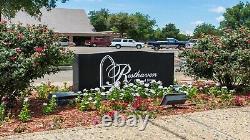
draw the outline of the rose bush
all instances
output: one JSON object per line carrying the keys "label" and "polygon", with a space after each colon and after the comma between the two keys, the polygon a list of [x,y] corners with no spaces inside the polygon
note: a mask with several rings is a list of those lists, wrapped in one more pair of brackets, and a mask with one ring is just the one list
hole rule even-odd
{"label": "rose bush", "polygon": [[246,27],[242,27],[235,30],[227,29],[223,29],[223,36],[205,36],[198,41],[197,45],[192,48],[191,50],[187,50],[180,54],[180,57],[184,57],[185,61],[181,66],[181,70],[190,76],[193,76],[197,78],[204,78],[212,80],[219,82],[222,86],[226,86],[231,89],[236,87],[249,86],[250,84],[250,45],[247,40],[250,40],[250,29]]}
{"label": "rose bush", "polygon": [[45,26],[40,25],[38,26],[30,26],[14,25],[9,25],[5,22],[1,22],[0,25],[0,75],[0,101],[4,103],[9,107],[11,107],[17,97],[28,87],[29,87],[31,82],[35,79],[43,77],[46,74],[54,73],[58,71],[58,65],[65,59],[72,56],[72,52],[65,49],[61,49],[56,42],[57,42],[60,37],[51,30],[50,30]]}

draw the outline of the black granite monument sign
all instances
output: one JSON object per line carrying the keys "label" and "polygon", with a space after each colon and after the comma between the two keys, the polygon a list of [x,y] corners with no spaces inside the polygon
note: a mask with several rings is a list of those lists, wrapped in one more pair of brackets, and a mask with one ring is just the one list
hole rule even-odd
{"label": "black granite monument sign", "polygon": [[89,54],[78,54],[75,56],[76,58],[73,68],[73,83],[75,91],[81,91],[84,89],[89,89],[99,87],[104,87],[108,88],[118,81],[123,82],[121,81],[133,82],[137,79],[144,80],[145,82],[149,82],[152,80],[158,80],[162,81],[163,85],[166,86],[172,85],[174,80],[174,54],[172,53],[142,52],[144,51],[118,51],[114,52],[110,52]]}

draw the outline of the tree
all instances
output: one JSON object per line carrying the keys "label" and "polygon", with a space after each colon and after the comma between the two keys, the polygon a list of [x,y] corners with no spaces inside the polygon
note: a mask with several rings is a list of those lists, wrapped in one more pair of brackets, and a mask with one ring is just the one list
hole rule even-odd
{"label": "tree", "polygon": [[124,35],[125,32],[126,34],[128,30],[132,28],[133,28],[134,22],[135,24],[135,19],[131,18],[128,13],[124,13],[120,12],[122,13],[112,14],[110,17],[110,26],[117,31],[118,31],[119,34],[120,32],[120,37],[123,37]]}
{"label": "tree", "polygon": [[89,14],[89,18],[92,25],[94,26],[95,30],[99,32],[100,31],[105,31],[110,30],[109,21],[110,14],[108,9],[102,9],[99,11],[90,11]]}
{"label": "tree", "polygon": [[249,28],[242,26],[244,27],[237,28],[236,30],[228,29],[223,30],[222,36],[207,35],[200,39],[197,44],[190,50],[186,50],[179,56],[184,57],[185,61],[181,67],[181,69],[186,75],[193,76],[197,78],[204,78],[215,81],[220,83],[221,86],[226,86],[231,89],[244,87],[246,86],[250,86],[250,53],[249,48],[250,50],[250,45],[248,41],[250,40],[250,35],[249,37],[250,32]]}
{"label": "tree", "polygon": [[50,30],[45,26],[40,25],[38,26],[28,26],[14,25],[10,25],[5,22],[0,22],[0,74],[1,72],[0,81],[0,104],[3,103],[9,108],[13,107],[17,98],[21,96],[21,93],[25,91],[30,85],[33,80],[43,77],[45,74],[49,74],[57,72],[59,70],[59,66],[61,62],[69,57],[71,57],[72,53],[64,48],[61,48],[58,44],[59,39],[57,34]]}
{"label": "tree", "polygon": [[175,24],[171,23],[168,24],[167,23],[163,29],[162,28],[162,33],[164,38],[177,38],[179,33],[180,33],[180,30],[176,28]]}
{"label": "tree", "polygon": [[[46,7],[48,10],[52,8],[56,7],[56,2],[60,0],[0,0],[0,22],[2,19],[1,20],[2,15],[8,18],[13,18],[18,11],[23,10],[25,11],[32,16],[37,16],[41,15],[41,13],[40,9],[44,7]],[[68,0],[61,0],[61,2],[65,2]]]}
{"label": "tree", "polygon": [[145,15],[141,13],[137,12],[137,13],[130,15],[132,26],[133,27],[128,30],[128,36],[136,40],[144,41],[148,40],[153,33],[154,31],[154,29],[153,29],[156,23],[156,21],[151,19],[150,18],[148,15]]}
{"label": "tree", "polygon": [[178,40],[185,41],[189,40],[191,37],[188,35],[181,33],[178,34],[176,39]]}
{"label": "tree", "polygon": [[241,2],[240,3],[235,6],[234,6],[231,8],[226,9],[226,12],[224,14],[224,19],[220,24],[222,28],[226,27],[230,28],[235,29],[238,27],[243,26],[248,26],[246,27],[250,28],[250,3],[248,2],[245,3]]}
{"label": "tree", "polygon": [[211,24],[203,23],[203,24],[196,26],[196,28],[194,30],[194,36],[195,38],[199,38],[203,36],[201,35],[220,35],[220,31],[217,29],[216,28],[216,27]]}

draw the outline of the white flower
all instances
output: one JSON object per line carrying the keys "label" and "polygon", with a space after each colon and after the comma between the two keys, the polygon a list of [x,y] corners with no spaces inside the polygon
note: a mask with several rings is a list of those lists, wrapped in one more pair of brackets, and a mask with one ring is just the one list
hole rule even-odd
{"label": "white flower", "polygon": [[87,89],[84,89],[83,92],[87,92]]}
{"label": "white flower", "polygon": [[189,88],[192,88],[192,85],[188,85]]}
{"label": "white flower", "polygon": [[119,83],[118,81],[114,83],[114,87],[119,88],[120,86],[120,81]]}
{"label": "white flower", "polygon": [[155,82],[157,81],[153,80],[149,83],[157,83]]}
{"label": "white flower", "polygon": [[104,96],[107,94],[105,92],[101,92],[101,95]]}
{"label": "white flower", "polygon": [[162,85],[162,82],[160,81],[158,81],[157,84]]}
{"label": "white flower", "polygon": [[158,86],[159,89],[163,89],[163,86]]}
{"label": "white flower", "polygon": [[43,103],[43,106],[47,106],[47,103]]}
{"label": "white flower", "polygon": [[235,93],[237,91],[233,90],[230,90],[230,93]]}
{"label": "white flower", "polygon": [[150,89],[150,92],[154,94],[157,93],[152,89]]}
{"label": "white flower", "polygon": [[116,99],[113,98],[110,100],[114,101]]}
{"label": "white flower", "polygon": [[125,86],[124,84],[124,88],[127,88],[128,87],[127,83]]}
{"label": "white flower", "polygon": [[88,100],[90,101],[94,98],[91,97],[89,97]]}
{"label": "white flower", "polygon": [[201,88],[200,86],[199,90],[203,90],[202,86]]}
{"label": "white flower", "polygon": [[222,89],[227,89],[227,87],[225,86],[223,86]]}
{"label": "white flower", "polygon": [[76,93],[80,94],[83,92],[79,91]]}
{"label": "white flower", "polygon": [[218,83],[216,83],[216,86],[220,86],[220,84]]}
{"label": "white flower", "polygon": [[100,89],[99,88],[95,88],[95,91],[100,91]]}
{"label": "white flower", "polygon": [[105,87],[101,87],[102,90],[105,90]]}
{"label": "white flower", "polygon": [[53,98],[56,98],[56,95],[52,95]]}
{"label": "white flower", "polygon": [[145,88],[145,91],[149,91],[149,89],[147,88]]}
{"label": "white flower", "polygon": [[24,102],[28,102],[28,98],[26,98],[28,97],[24,98]]}
{"label": "white flower", "polygon": [[97,102],[98,101],[94,101],[93,104],[96,104]]}
{"label": "white flower", "polygon": [[129,83],[129,86],[133,86],[134,84],[133,83]]}
{"label": "white flower", "polygon": [[135,82],[140,83],[140,79],[136,79]]}
{"label": "white flower", "polygon": [[143,85],[146,87],[149,87],[149,84],[147,83]]}

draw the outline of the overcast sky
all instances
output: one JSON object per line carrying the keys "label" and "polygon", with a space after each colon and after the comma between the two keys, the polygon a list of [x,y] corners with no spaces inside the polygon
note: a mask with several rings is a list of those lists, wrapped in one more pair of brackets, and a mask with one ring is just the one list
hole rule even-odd
{"label": "overcast sky", "polygon": [[[58,7],[64,8],[83,9],[87,12],[94,10],[100,10],[101,8],[105,8],[110,10],[110,12],[129,12],[127,13],[141,12],[145,14],[148,14],[151,18],[156,20],[159,27],[163,27],[166,23],[174,23],[179,28],[180,28],[183,33],[191,33],[195,27],[195,26],[204,22],[214,24],[212,25],[218,26],[220,21],[223,20],[223,14],[226,8],[231,7],[236,4],[240,2],[240,0],[74,0],[70,0],[64,4],[59,3]],[[245,2],[248,0],[242,0],[241,1]]]}

